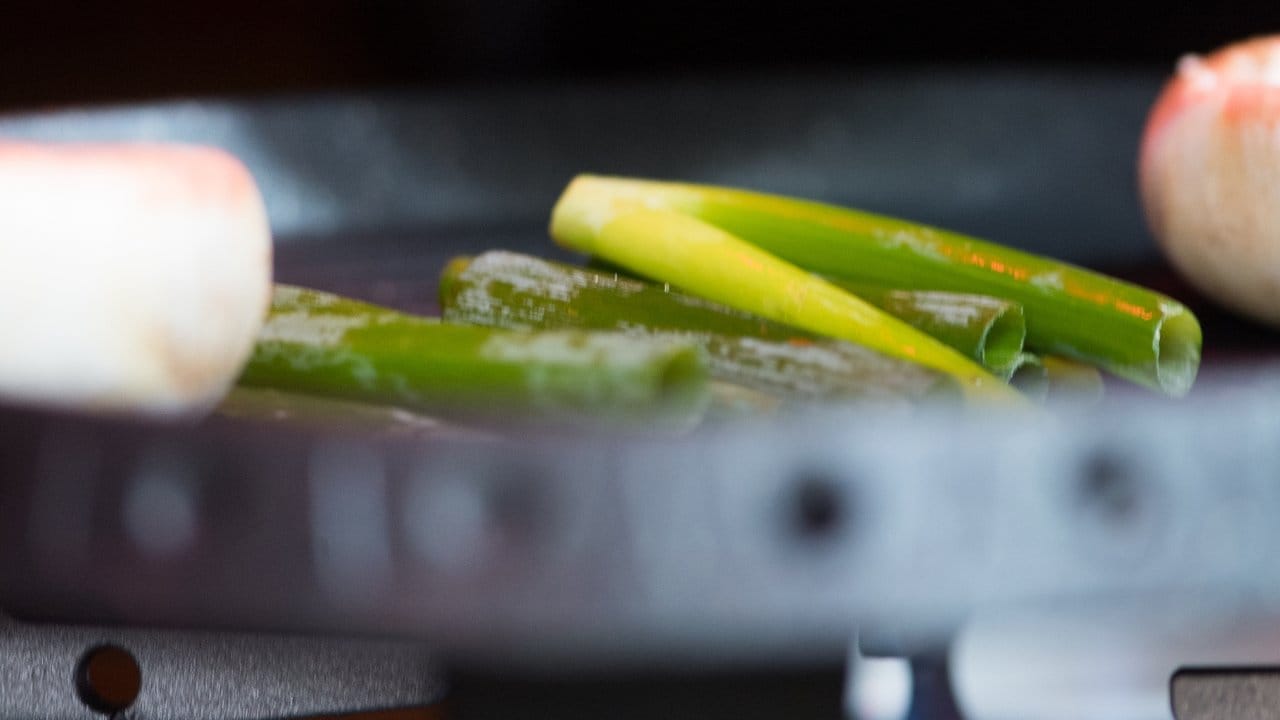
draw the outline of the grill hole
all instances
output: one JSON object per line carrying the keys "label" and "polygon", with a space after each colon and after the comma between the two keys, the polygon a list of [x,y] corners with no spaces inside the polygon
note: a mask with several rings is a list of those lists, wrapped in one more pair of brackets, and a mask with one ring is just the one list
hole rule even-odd
{"label": "grill hole", "polygon": [[140,693],[142,680],[141,670],[136,660],[128,651],[116,646],[104,645],[89,649],[82,657],[77,665],[75,679],[77,693],[82,702],[94,711],[107,715],[113,715],[129,708],[135,701]]}
{"label": "grill hole", "polygon": [[825,543],[833,540],[843,533],[849,521],[850,511],[847,498],[839,485],[830,477],[821,473],[807,472],[799,475],[793,484],[788,502],[787,523],[790,535],[796,539],[807,544]]}

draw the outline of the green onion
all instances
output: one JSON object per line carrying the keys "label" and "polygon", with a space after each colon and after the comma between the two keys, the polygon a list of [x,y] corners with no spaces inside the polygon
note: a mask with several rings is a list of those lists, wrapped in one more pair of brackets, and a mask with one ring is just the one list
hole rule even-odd
{"label": "green onion", "polygon": [[1039,402],[1044,402],[1049,395],[1050,387],[1048,373],[1041,357],[1029,352],[1022,352],[1017,355],[1012,365],[1009,380],[1010,384],[1025,395]]}
{"label": "green onion", "polygon": [[245,385],[429,410],[502,417],[516,411],[569,420],[582,416],[683,421],[699,416],[708,400],[707,373],[699,348],[686,342],[577,331],[522,333],[448,324],[409,315],[325,293],[277,285],[269,316],[240,382]]}
{"label": "green onion", "polygon": [[833,279],[834,284],[844,288],[858,297],[956,349],[981,364],[997,377],[1008,380],[1019,364],[1026,333],[1026,325],[1023,310],[1018,303],[990,296],[929,290],[902,290]]}
{"label": "green onion", "polygon": [[721,380],[713,380],[710,384],[711,399],[706,414],[707,420],[712,421],[732,420],[746,418],[756,418],[775,414],[784,404],[783,399],[775,395]]}
{"label": "green onion", "polygon": [[1097,402],[1103,397],[1105,389],[1104,383],[1097,369],[1091,366],[1068,359],[1055,356],[1046,356],[1041,358],[1048,382],[1048,401],[1053,402],[1069,402],[1079,404],[1089,404]]}
{"label": "green onion", "polygon": [[565,192],[552,231],[572,248],[588,249],[596,236],[620,236],[634,244],[643,244],[634,228],[609,228],[628,208],[646,208],[649,213],[671,212],[700,220],[807,270],[829,276],[908,289],[932,289],[975,293],[1011,299],[1024,306],[1028,346],[1039,353],[1061,355],[1101,367],[1117,375],[1177,397],[1186,394],[1194,382],[1200,359],[1201,333],[1196,317],[1180,303],[1166,296],[1081,268],[951,232],[840,207],[727,188],[580,175]]}
{"label": "green onion", "polygon": [[288,392],[269,388],[237,386],[231,389],[213,411],[217,415],[242,421],[324,428],[356,429],[391,437],[436,438],[484,438],[490,435],[478,430],[391,405],[368,403]]}
{"label": "green onion", "polygon": [[1017,388],[1025,395],[1039,402],[1050,404],[1068,403],[1075,404],[1087,404],[1099,401],[1104,394],[1104,383],[1097,368],[1069,359],[1056,356],[1041,356],[1024,352],[1019,355],[1010,379],[1010,384]]}
{"label": "green onion", "polygon": [[592,180],[579,179],[564,192],[552,214],[551,235],[565,247],[604,258],[637,273],[734,308],[823,335],[854,342],[895,357],[915,362],[955,377],[969,398],[1022,404],[1026,400],[974,362],[957,351],[833,285],[717,227],[677,211],[648,208],[642,198],[636,200],[610,195],[607,185],[600,193]]}
{"label": "green onion", "polygon": [[[831,282],[872,305],[958,350],[982,365],[993,374],[1007,381],[1020,364],[1026,331],[1024,315],[1020,304],[1005,299],[973,294],[925,290],[900,290],[864,283],[827,278]],[[634,278],[627,270],[592,256],[586,267],[597,272],[608,274],[621,273]],[[797,328],[769,323],[805,337],[818,337]],[[741,334],[753,334],[749,327],[734,330]],[[756,317],[758,322],[767,323],[756,316],[740,313],[744,317]]]}
{"label": "green onion", "polygon": [[915,364],[897,360],[850,343],[818,338],[803,331],[642,281],[512,253],[492,252],[473,258],[457,258],[442,273],[440,301],[445,319],[454,322],[520,329],[578,328],[673,336],[702,346],[714,378],[789,400],[856,400],[894,404],[918,399],[956,397],[960,391],[953,379]]}

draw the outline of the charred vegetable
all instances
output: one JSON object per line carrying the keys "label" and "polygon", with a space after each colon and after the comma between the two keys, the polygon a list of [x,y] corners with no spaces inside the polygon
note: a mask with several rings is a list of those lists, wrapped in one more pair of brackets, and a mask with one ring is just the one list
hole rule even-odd
{"label": "charred vegetable", "polygon": [[270,313],[251,359],[239,381],[242,385],[397,405],[410,408],[502,417],[514,411],[567,419],[583,414],[622,420],[663,418],[680,421],[698,417],[708,400],[707,371],[698,348],[689,342],[583,331],[517,332],[450,324],[402,313],[321,292],[277,285]]}
{"label": "charred vegetable", "polygon": [[898,402],[930,397],[959,396],[959,389],[951,377],[844,342],[818,338],[795,328],[727,308],[677,291],[615,274],[553,263],[514,253],[490,252],[473,259],[460,257],[449,264],[441,279],[441,303],[445,319],[455,322],[521,329],[573,328],[622,331],[636,335],[673,337],[695,343],[704,349],[713,374],[718,379],[791,399]]}

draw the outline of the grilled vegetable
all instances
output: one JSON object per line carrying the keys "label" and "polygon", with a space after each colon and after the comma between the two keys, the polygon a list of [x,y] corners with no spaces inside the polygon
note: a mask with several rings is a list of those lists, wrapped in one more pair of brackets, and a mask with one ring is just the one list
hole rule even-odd
{"label": "grilled vegetable", "polygon": [[521,329],[577,328],[625,331],[634,334],[658,334],[692,341],[704,348],[713,375],[720,380],[785,397],[815,400],[842,399],[894,403],[926,397],[959,396],[959,388],[951,377],[844,342],[818,338],[802,331],[672,290],[615,274],[558,264],[519,254],[492,251],[476,258],[457,258],[445,269],[440,282],[443,313],[448,321]]}
{"label": "grilled vegetable", "polygon": [[214,410],[215,415],[248,422],[331,429],[360,430],[387,437],[437,438],[447,439],[478,439],[497,437],[479,429],[458,424],[391,405],[361,402],[309,394],[290,393],[270,388],[237,386],[228,393]]}
{"label": "grilled vegetable", "polygon": [[1025,318],[1020,304],[1007,300],[988,296],[928,290],[908,290],[892,289],[861,283],[833,280],[834,284],[844,288],[862,299],[963,353],[981,364],[997,377],[1008,380],[1019,365],[1026,333]]}
{"label": "grilled vegetable", "polygon": [[[564,192],[553,218],[552,235],[570,248],[616,255],[616,262],[720,299],[805,319],[811,329],[847,336],[901,354],[910,342],[856,308],[769,262],[773,256],[822,275],[895,287],[969,292],[1011,299],[1023,305],[1027,326],[1027,345],[1035,351],[1073,358],[1177,397],[1189,391],[1199,367],[1201,332],[1194,314],[1171,298],[1080,268],[950,232],[839,207],[738,190],[695,185],[581,176]],[[914,346],[918,361],[974,381],[972,371]],[[827,316],[836,307],[856,318],[852,323],[837,323]],[[736,281],[752,278],[739,292],[724,289],[726,274]],[[747,253],[725,238],[744,241],[764,253]],[[700,272],[676,272],[691,263],[699,263]],[[670,252],[665,260],[651,257]]]}
{"label": "grilled vegetable", "polygon": [[315,291],[277,285],[268,318],[240,384],[423,409],[495,416],[521,411],[547,417],[571,419],[583,413],[596,417],[682,421],[697,417],[708,403],[707,372],[698,349],[688,342],[579,331],[524,333],[442,323]]}
{"label": "grilled vegetable", "polygon": [[785,405],[783,399],[776,395],[720,380],[713,380],[710,384],[711,399],[705,417],[710,421],[755,418],[772,415]]}
{"label": "grilled vegetable", "polygon": [[1104,384],[1101,376],[1096,368],[1068,359],[1055,356],[1046,356],[1040,359],[1045,370],[1048,386],[1048,401],[1053,402],[1066,401],[1079,404],[1086,404],[1096,402],[1101,399],[1104,393]]}
{"label": "grilled vegetable", "polygon": [[1020,352],[1016,357],[1011,365],[1009,383],[1025,395],[1039,402],[1043,402],[1047,399],[1049,391],[1049,382],[1048,373],[1041,357],[1029,352]]}
{"label": "grilled vegetable", "polygon": [[[831,282],[872,305],[930,335],[970,357],[998,377],[1008,380],[1019,366],[1026,332],[1024,315],[1020,304],[1003,299],[980,295],[927,290],[899,290],[871,284],[829,279]],[[622,274],[634,278],[625,268],[620,268],[597,257],[592,257],[587,266],[590,270],[608,275]],[[778,326],[800,336],[815,338],[820,336],[789,326]],[[755,334],[746,328],[738,328],[744,334]],[[759,322],[765,322],[757,316],[741,313],[747,317],[754,317]]]}
{"label": "grilled vegetable", "polygon": [[561,244],[573,250],[601,256],[628,269],[723,304],[816,333],[857,343],[897,358],[909,360],[956,377],[967,397],[1022,404],[1023,398],[966,356],[839,288],[712,225],[677,211],[649,208],[643,199],[611,194],[612,185],[581,177],[565,191],[552,214],[551,235]]}

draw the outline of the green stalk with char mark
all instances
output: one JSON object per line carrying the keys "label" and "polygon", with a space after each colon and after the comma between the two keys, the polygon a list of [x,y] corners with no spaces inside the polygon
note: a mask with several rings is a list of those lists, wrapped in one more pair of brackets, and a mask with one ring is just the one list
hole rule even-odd
{"label": "green stalk with char mark", "polygon": [[688,342],[579,331],[517,332],[443,323],[435,319],[413,316],[327,293],[277,285],[268,318],[240,381],[241,385],[402,406],[407,408],[503,418],[515,412],[568,420],[583,416],[622,420],[665,420],[682,424],[700,417],[708,402],[708,373],[699,348]]}
{"label": "green stalk with char mark", "polygon": [[1022,351],[1015,359],[1010,374],[1009,382],[1026,396],[1042,403],[1047,399],[1049,392],[1049,382],[1048,373],[1042,358],[1032,353]]}
{"label": "green stalk with char mark", "polygon": [[704,349],[714,378],[789,399],[814,400],[854,400],[892,404],[924,398],[957,398],[960,390],[952,378],[908,362],[893,359],[857,345],[825,338],[660,286],[619,275],[555,263],[528,256],[504,252],[489,252],[475,258],[458,258],[448,264],[440,280],[440,299],[444,317],[449,321],[521,329],[583,328],[671,336],[697,343]]}
{"label": "green stalk with char mark", "polygon": [[609,231],[610,224],[633,208],[644,208],[647,213],[674,213],[705,223],[801,268],[826,276],[907,289],[933,289],[982,294],[1014,300],[1024,306],[1028,347],[1037,352],[1063,356],[1100,367],[1119,376],[1176,397],[1186,394],[1193,384],[1200,362],[1201,332],[1197,319],[1185,306],[1166,296],[1078,267],[967,236],[896,219],[819,203],[721,187],[580,175],[563,194],[554,233],[572,247],[586,248],[595,234],[626,235],[621,228]]}

